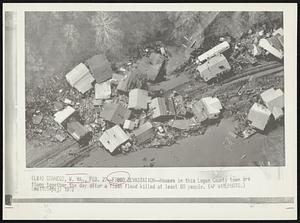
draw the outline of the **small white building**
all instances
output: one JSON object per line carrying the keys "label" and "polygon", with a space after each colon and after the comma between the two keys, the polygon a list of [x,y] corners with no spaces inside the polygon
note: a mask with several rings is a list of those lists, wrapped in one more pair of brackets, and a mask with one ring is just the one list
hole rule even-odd
{"label": "small white building", "polygon": [[129,140],[129,136],[125,133],[119,125],[115,125],[115,126],[107,130],[103,133],[99,139],[103,146],[111,153],[112,153],[120,146],[125,143]]}
{"label": "small white building", "polygon": [[150,101],[150,99],[148,95],[148,91],[140,89],[133,89],[129,92],[129,96],[128,107],[130,109],[137,109],[135,110],[143,109],[147,109],[148,105],[148,104]]}
{"label": "small white building", "polygon": [[105,81],[105,82],[98,84],[97,82],[95,85],[95,99],[109,99],[111,96],[111,86],[110,81]]}
{"label": "small white building", "polygon": [[66,120],[72,115],[75,113],[75,109],[73,107],[69,106],[68,106],[62,110],[55,113],[54,115],[54,119],[58,124],[62,125],[62,123]]}
{"label": "small white building", "polygon": [[66,79],[71,86],[75,88],[83,94],[92,88],[92,84],[95,80],[94,78],[87,67],[82,63],[81,63],[74,68],[67,74],[66,75]]}
{"label": "small white building", "polygon": [[248,118],[247,119],[251,122],[250,125],[262,131],[264,131],[267,124],[268,124],[271,114],[270,110],[264,106],[257,103],[254,103],[250,110],[248,114]]}
{"label": "small white building", "polygon": [[192,105],[192,110],[199,122],[205,121],[207,119],[214,119],[218,118],[221,111],[222,107],[221,103],[218,98],[214,97],[207,97],[203,98]]}
{"label": "small white building", "polygon": [[276,120],[281,117],[283,116],[284,100],[284,95],[281,89],[274,90],[276,89],[272,88],[271,88],[260,94],[262,95],[260,95],[263,101],[266,106],[272,113],[275,119]]}

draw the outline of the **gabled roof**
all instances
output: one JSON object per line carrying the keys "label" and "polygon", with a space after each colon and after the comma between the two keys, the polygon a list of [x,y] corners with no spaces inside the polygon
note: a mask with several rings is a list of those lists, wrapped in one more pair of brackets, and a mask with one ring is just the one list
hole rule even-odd
{"label": "gabled roof", "polygon": [[111,78],[113,73],[110,63],[107,59],[105,55],[94,55],[93,57],[89,58],[86,62],[95,78],[97,83],[101,83]]}
{"label": "gabled roof", "polygon": [[107,130],[103,133],[99,139],[103,146],[111,153],[112,153],[121,145],[129,140],[129,136],[125,133],[119,125],[115,125],[115,126]]}
{"label": "gabled roof", "polygon": [[148,91],[140,89],[132,89],[129,93],[129,97],[128,108],[131,109],[147,109],[148,105],[149,98],[148,93]]}
{"label": "gabled roof", "polygon": [[89,71],[89,69],[82,63],[81,63],[75,67],[67,74],[66,73],[66,78],[70,85],[75,88],[82,93],[84,93],[88,91],[88,90],[92,88],[92,84],[95,80],[94,78]]}
{"label": "gabled roof", "polygon": [[74,107],[68,106],[62,110],[57,112],[57,113],[54,114],[54,119],[57,123],[61,124],[73,114],[75,113],[75,109],[73,108]]}
{"label": "gabled roof", "polygon": [[153,113],[152,116],[153,119],[156,119],[162,117],[171,116],[175,115],[175,112],[174,105],[172,106],[171,102],[167,101],[164,97],[158,97],[153,99],[152,99],[150,104],[149,106]]}
{"label": "gabled roof", "polygon": [[110,81],[105,81],[107,82],[104,82],[100,84],[96,83],[95,86],[95,99],[109,99],[111,96],[111,86]]}
{"label": "gabled roof", "polygon": [[252,107],[250,109],[248,116],[248,120],[251,121],[251,125],[256,128],[260,130],[264,131],[265,128],[268,122],[271,115],[271,112],[265,107],[264,106],[257,103],[254,103]]}
{"label": "gabled roof", "polygon": [[271,88],[265,91],[260,95],[264,103],[270,111],[272,111],[274,107],[283,108],[284,106],[284,96],[282,90],[280,89],[275,90],[274,88]]}
{"label": "gabled roof", "polygon": [[154,136],[155,133],[154,130],[153,126],[149,121],[145,123],[132,133],[135,135],[135,136],[137,140],[137,144],[140,144],[150,139]]}
{"label": "gabled roof", "polygon": [[105,104],[101,113],[99,114],[107,121],[109,121],[113,123],[123,125],[124,121],[130,117],[131,113],[131,111],[122,106],[123,105],[112,103],[107,103],[109,104]]}

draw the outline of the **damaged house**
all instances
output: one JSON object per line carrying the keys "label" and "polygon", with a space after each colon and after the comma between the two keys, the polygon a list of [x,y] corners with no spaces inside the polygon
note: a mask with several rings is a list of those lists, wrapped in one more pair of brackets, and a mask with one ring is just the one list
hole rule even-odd
{"label": "damaged house", "polygon": [[86,63],[94,77],[97,83],[101,83],[108,80],[112,78],[113,71],[112,71],[110,62],[107,59],[105,55],[94,55],[93,57],[89,58],[86,62]]}
{"label": "damaged house", "polygon": [[146,84],[146,79],[144,75],[140,73],[138,69],[133,69],[129,71],[124,72],[126,73],[125,74],[124,78],[120,80],[117,86],[117,90],[120,92],[124,93],[128,93],[131,89],[138,88],[144,88],[145,82]]}
{"label": "damaged house", "polygon": [[269,109],[268,109],[264,106],[257,103],[254,103],[252,107],[251,107],[247,118],[250,122],[250,124],[253,128],[254,127],[259,130],[264,131],[266,126],[268,123],[270,119],[271,113]]}
{"label": "damaged house", "polygon": [[140,89],[132,89],[129,93],[129,98],[128,107],[129,109],[142,110],[146,110],[148,107],[148,103],[150,102],[150,98],[148,95],[148,91]]}
{"label": "damaged house", "polygon": [[112,154],[116,151],[116,149],[120,147],[120,146],[128,141],[129,141],[129,137],[122,129],[119,125],[115,125],[115,126],[107,130],[103,133],[99,139],[99,140],[104,147]]}
{"label": "damaged house", "polygon": [[259,41],[259,46],[276,57],[280,59],[283,59],[284,55],[284,50],[283,33],[283,29],[279,29],[275,31],[272,36],[268,38],[264,38]]}
{"label": "damaged house", "polygon": [[198,121],[200,122],[204,121],[208,119],[216,119],[218,118],[220,113],[221,113],[222,106],[221,103],[218,98],[208,97],[204,97],[206,98],[203,98],[192,105],[192,110]]}
{"label": "damaged house", "polygon": [[274,88],[271,88],[260,94],[262,95],[260,95],[263,101],[266,106],[270,111],[273,114],[275,121],[283,116],[284,100],[284,96],[282,90],[280,89],[275,90]]}
{"label": "damaged house", "polygon": [[211,49],[207,51],[199,56],[198,55],[198,59],[201,63],[208,59],[224,52],[230,48],[230,44],[226,41],[223,42],[217,45]]}
{"label": "damaged house", "polygon": [[211,58],[203,64],[199,65],[197,68],[200,74],[200,77],[204,79],[206,82],[216,78],[220,75],[231,70],[231,67],[224,55],[220,54]]}
{"label": "damaged house", "polygon": [[95,99],[98,100],[109,99],[111,96],[112,91],[111,90],[111,86],[110,81],[105,81],[105,82],[98,84],[97,82],[95,85]]}
{"label": "damaged house", "polygon": [[100,114],[100,115],[103,119],[112,123],[117,124],[123,125],[125,121],[125,120],[129,119],[130,115],[131,115],[131,111],[119,104],[112,103],[108,103],[106,104],[105,104],[101,113]]}
{"label": "damaged house", "polygon": [[134,135],[136,139],[138,145],[143,143],[147,141],[152,139],[155,135],[155,133],[153,125],[148,121],[142,125],[137,129],[133,132]]}
{"label": "damaged house", "polygon": [[152,99],[150,104],[149,106],[152,113],[152,119],[156,121],[164,121],[175,116],[176,115],[175,110],[174,102],[173,102],[172,98],[158,97],[153,99]]}
{"label": "damaged house", "polygon": [[87,67],[82,63],[81,63],[74,68],[67,74],[66,75],[66,79],[71,86],[75,88],[80,92],[83,94],[89,90],[94,86],[92,85],[95,80],[94,78]]}
{"label": "damaged house", "polygon": [[60,111],[54,114],[54,120],[59,124],[66,129],[69,134],[77,141],[81,144],[86,144],[90,140],[91,136],[89,129],[85,128],[79,121],[80,118],[78,113],[73,107],[69,106],[67,106],[67,107]]}

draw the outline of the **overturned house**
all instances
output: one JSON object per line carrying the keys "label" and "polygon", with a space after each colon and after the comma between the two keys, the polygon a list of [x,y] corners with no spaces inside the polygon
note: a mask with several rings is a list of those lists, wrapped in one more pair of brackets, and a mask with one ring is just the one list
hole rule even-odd
{"label": "overturned house", "polygon": [[131,115],[131,111],[119,104],[112,103],[108,103],[106,104],[105,104],[101,113],[100,114],[100,115],[103,119],[112,123],[117,124],[123,125],[125,121],[125,120],[129,119],[130,115]]}
{"label": "overturned house", "polygon": [[86,63],[94,77],[97,83],[101,83],[108,80],[112,78],[113,71],[112,71],[110,62],[107,59],[105,55],[94,55],[93,57],[89,58],[86,62]]}
{"label": "overturned house", "polygon": [[176,114],[174,103],[172,99],[173,98],[158,97],[153,99],[152,99],[150,104],[149,106],[152,113],[152,119],[155,121],[165,121],[175,116]]}
{"label": "overturned house", "polygon": [[66,79],[71,86],[75,88],[80,92],[83,94],[89,90],[94,86],[92,85],[95,80],[94,78],[87,67],[82,63],[81,63],[74,68],[67,74],[66,75]]}
{"label": "overturned house", "polygon": [[250,125],[255,128],[261,131],[264,131],[270,119],[271,115],[271,114],[270,110],[262,105],[258,104],[259,103],[254,103],[252,107],[251,107],[247,118],[250,122]]}
{"label": "overturned house", "polygon": [[208,119],[217,119],[219,116],[221,112],[222,107],[221,103],[218,98],[208,97],[206,97],[196,102],[192,105],[192,110],[198,121],[200,122],[204,121]]}
{"label": "overturned house", "polygon": [[220,75],[221,75],[231,70],[231,67],[224,55],[220,54],[211,58],[206,62],[205,63],[198,66],[197,68],[198,72],[199,70],[200,76],[206,82],[216,78]]}
{"label": "overturned house", "polygon": [[129,136],[125,133],[119,125],[115,125],[115,126],[107,130],[103,133],[99,139],[99,140],[104,147],[112,154],[114,154],[115,153],[117,148],[118,148],[129,140]]}
{"label": "overturned house", "polygon": [[137,145],[144,143],[152,139],[155,135],[155,131],[153,125],[148,121],[142,125],[137,129],[133,132],[134,136],[135,136]]}

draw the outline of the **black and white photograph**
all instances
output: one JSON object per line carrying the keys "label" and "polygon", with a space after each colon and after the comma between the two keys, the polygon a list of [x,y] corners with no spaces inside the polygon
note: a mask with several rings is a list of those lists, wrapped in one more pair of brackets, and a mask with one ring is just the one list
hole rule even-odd
{"label": "black and white photograph", "polygon": [[26,11],[25,16],[25,80],[26,168],[59,167],[221,167],[285,166],[284,79],[284,29],[283,13],[278,11],[67,11]]}

